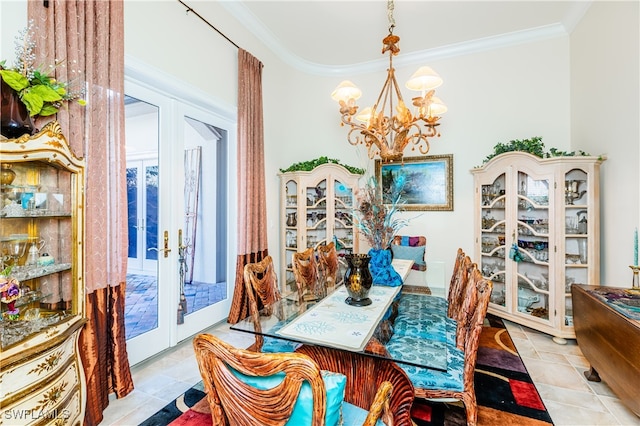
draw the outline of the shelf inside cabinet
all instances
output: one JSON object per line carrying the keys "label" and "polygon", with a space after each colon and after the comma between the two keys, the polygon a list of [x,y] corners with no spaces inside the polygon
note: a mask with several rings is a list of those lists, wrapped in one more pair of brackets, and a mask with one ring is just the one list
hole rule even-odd
{"label": "shelf inside cabinet", "polygon": [[24,281],[38,278],[64,271],[71,270],[71,263],[59,263],[51,265],[28,267],[24,266],[20,267],[20,269],[16,271],[12,271],[11,275],[19,281]]}
{"label": "shelf inside cabinet", "polygon": [[30,336],[42,331],[51,326],[56,325],[69,318],[77,316],[68,311],[45,311],[39,310],[35,319],[24,320],[20,319],[11,321],[0,321],[0,333],[1,339],[0,343],[2,347],[3,351],[8,349],[13,345],[22,341]]}
{"label": "shelf inside cabinet", "polygon": [[40,291],[29,291],[20,297],[16,300],[15,307],[20,307],[25,306],[36,301],[40,301],[52,295],[50,294],[44,294]]}
{"label": "shelf inside cabinet", "polygon": [[0,211],[0,217],[9,219],[14,218],[18,218],[22,219],[26,218],[43,219],[55,219],[72,218],[70,213],[57,212],[37,209],[33,210],[26,210],[21,207],[18,208],[23,210],[22,211],[16,210],[18,209],[8,210],[7,211],[7,206]]}

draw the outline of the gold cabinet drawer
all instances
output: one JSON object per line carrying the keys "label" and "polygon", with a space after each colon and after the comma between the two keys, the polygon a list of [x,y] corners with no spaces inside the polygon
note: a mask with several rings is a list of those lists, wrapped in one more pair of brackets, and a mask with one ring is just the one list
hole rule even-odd
{"label": "gold cabinet drawer", "polygon": [[22,425],[34,425],[54,423],[59,424],[76,424],[80,411],[80,381],[77,363],[71,362],[61,375],[45,385],[29,394],[24,398],[3,406],[0,418],[0,424],[13,426]]}
{"label": "gold cabinet drawer", "polygon": [[51,377],[58,372],[60,368],[71,360],[74,354],[74,348],[75,338],[70,338],[44,352],[40,353],[33,357],[17,363],[8,366],[0,372],[0,382],[2,386],[2,406],[12,399],[18,394],[22,394],[31,387],[35,386],[39,383],[47,383]]}

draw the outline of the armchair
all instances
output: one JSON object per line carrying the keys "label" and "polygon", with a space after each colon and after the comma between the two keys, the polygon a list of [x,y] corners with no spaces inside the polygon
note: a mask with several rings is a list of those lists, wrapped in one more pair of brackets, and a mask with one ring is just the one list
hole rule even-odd
{"label": "armchair", "polygon": [[[268,306],[282,298],[279,290],[272,257],[268,255],[262,260],[255,263],[246,264],[244,268],[244,279],[246,290],[249,300],[249,312],[253,319],[254,325],[257,332],[261,328],[259,315],[259,311],[264,307]],[[297,345],[289,341],[264,337],[260,334],[256,332],[255,339],[255,343],[248,348],[251,350],[269,352],[283,352],[296,350]],[[268,312],[267,314],[279,317],[278,312]]]}
{"label": "armchair", "polygon": [[384,412],[388,417],[389,399],[393,391],[393,386],[389,381],[381,384],[369,411],[343,401],[345,378],[342,374],[321,371],[317,364],[307,355],[295,353],[259,353],[236,348],[209,334],[200,334],[194,338],[193,344],[208,400],[214,425],[275,426],[290,424],[309,424],[313,426],[322,426],[330,422],[335,425],[342,416],[345,424],[371,426],[378,424],[378,420]]}

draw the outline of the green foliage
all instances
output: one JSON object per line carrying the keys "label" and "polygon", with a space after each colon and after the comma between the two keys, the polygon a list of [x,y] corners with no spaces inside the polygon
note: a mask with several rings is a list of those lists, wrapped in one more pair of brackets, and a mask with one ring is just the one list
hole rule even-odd
{"label": "green foliage", "polygon": [[[29,26],[16,37],[16,49],[17,55],[15,67],[7,67],[5,60],[0,61],[0,75],[3,81],[16,92],[31,116],[47,116],[55,114],[67,101],[76,100],[81,105],[86,105],[86,101],[82,99],[83,93],[81,82],[77,83],[81,86],[76,90],[72,90],[72,83],[59,81],[51,75],[57,67],[65,67],[61,61],[56,60],[54,64],[46,68],[47,71],[36,67],[34,63],[35,57],[34,51],[35,47],[33,22],[31,20]],[[77,73],[73,69],[72,74]]]}
{"label": "green foliage", "polygon": [[545,147],[541,137],[537,136],[528,139],[514,140],[509,141],[509,143],[499,143],[494,146],[494,152],[484,159],[483,163],[487,162],[495,156],[508,152],[517,151],[526,152],[541,158],[546,158],[562,156],[587,156],[591,155],[581,150],[575,151],[561,151],[555,148],[550,148],[549,152],[545,152]]}
{"label": "green foliage", "polygon": [[9,277],[13,268],[13,265],[8,265],[1,271],[0,272],[0,276]]}
{"label": "green foliage", "polygon": [[279,169],[282,173],[298,171],[311,171],[317,167],[323,164],[332,163],[340,165],[346,168],[349,172],[361,175],[365,173],[364,169],[354,167],[342,164],[336,159],[331,159],[325,156],[323,156],[316,159],[302,162],[295,163],[285,169]]}
{"label": "green foliage", "polygon": [[555,148],[550,148],[549,152],[546,155],[547,158],[551,157],[564,156],[590,156],[590,154],[585,152],[581,150],[575,151],[562,151],[558,150]]}

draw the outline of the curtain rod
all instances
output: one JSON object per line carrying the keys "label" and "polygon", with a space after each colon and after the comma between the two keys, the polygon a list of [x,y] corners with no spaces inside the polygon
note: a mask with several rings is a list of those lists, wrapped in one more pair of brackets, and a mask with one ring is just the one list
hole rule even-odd
{"label": "curtain rod", "polygon": [[230,43],[237,48],[240,49],[240,46],[239,46],[228,37],[209,22],[192,8],[185,3],[181,0],[176,0],[180,3],[187,9],[187,15],[190,11],[191,12],[193,13],[210,27],[223,37]]}

